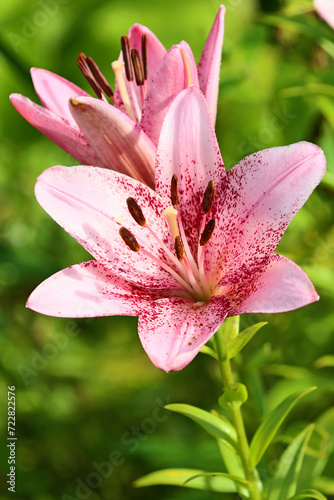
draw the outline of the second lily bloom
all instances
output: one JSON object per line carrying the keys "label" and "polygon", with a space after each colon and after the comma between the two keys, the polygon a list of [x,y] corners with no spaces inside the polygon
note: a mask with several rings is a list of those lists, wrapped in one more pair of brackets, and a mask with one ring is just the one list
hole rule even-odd
{"label": "second lily bloom", "polygon": [[[124,68],[120,68],[126,58],[124,49],[115,67],[116,81],[112,106],[102,92],[95,99],[74,84],[55,74],[45,70],[33,68],[31,74],[35,89],[43,105],[39,106],[22,95],[11,94],[11,103],[25,119],[83,164],[89,164],[112,169],[130,176],[149,186],[154,188],[154,161],[162,123],[169,107],[176,96],[191,83],[200,88],[206,98],[212,121],[215,122],[217,105],[221,55],[224,31],[225,8],[221,6],[215,19],[197,67],[191,49],[185,41],[167,51],[153,33],[145,27],[138,24],[131,27],[127,37],[123,37],[126,41],[129,51],[135,53],[134,64],[143,57],[146,68],[146,80],[137,86],[136,79],[130,79]],[[99,77],[88,69],[94,88],[99,87]]]}

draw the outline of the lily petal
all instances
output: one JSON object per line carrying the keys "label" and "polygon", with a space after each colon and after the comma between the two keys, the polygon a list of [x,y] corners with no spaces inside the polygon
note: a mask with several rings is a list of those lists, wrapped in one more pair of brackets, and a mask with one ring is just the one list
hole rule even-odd
{"label": "lily petal", "polygon": [[11,94],[10,100],[15,109],[31,124],[37,129],[83,164],[87,163],[97,165],[101,164],[94,151],[88,143],[83,135],[80,131],[77,126],[73,127],[64,119],[43,107],[38,105],[27,98],[19,94]]}
{"label": "lily petal", "polygon": [[207,267],[217,273],[217,268],[223,273],[225,284],[238,283],[249,279],[261,269],[277,246],[289,223],[308,198],[325,173],[326,161],[323,151],[315,145],[305,142],[300,142],[289,146],[266,149],[245,158],[228,172],[226,181],[225,198],[217,221],[216,228],[209,243],[211,251],[207,253]]}
{"label": "lily petal", "polygon": [[[156,190],[170,205],[170,189],[172,175],[176,174],[178,178],[178,193],[180,202],[177,209],[181,215],[187,238],[194,253],[197,247],[202,219],[201,206],[203,195],[208,183],[212,180],[216,187],[216,198],[220,198],[225,176],[224,165],[220,153],[216,137],[205,100],[200,90],[195,87],[189,87],[178,95],[173,102],[167,114],[162,127],[158,148],[156,162]],[[216,204],[212,212],[214,217]]]}
{"label": "lily petal", "polygon": [[148,66],[148,74],[153,77],[166,53],[166,49],[153,32],[146,27],[140,24],[136,23],[129,30],[128,35],[130,43],[130,47],[138,50],[141,55],[142,36],[147,35]]}
{"label": "lily petal", "polygon": [[233,315],[245,313],[277,313],[289,311],[299,308],[318,300],[319,296],[309,278],[301,268],[289,259],[280,255],[274,255],[271,259],[264,272],[260,274],[257,279],[242,285],[241,294],[247,297],[235,308],[233,308]]}
{"label": "lily petal", "polygon": [[224,6],[220,6],[219,10],[212,27],[202,53],[198,66],[198,75],[200,88],[206,97],[212,120],[215,124],[217,109],[217,105],[219,85],[221,58],[224,35],[224,23],[226,10]]}
{"label": "lily petal", "polygon": [[60,76],[44,69],[32,68],[31,71],[31,75],[35,90],[42,103],[47,109],[64,118],[73,126],[77,126],[68,108],[68,102],[70,98],[77,96],[90,96],[86,92],[71,82]]}
{"label": "lily petal", "polygon": [[163,121],[170,106],[177,95],[184,89],[188,87],[188,79],[184,61],[180,49],[185,50],[189,63],[191,75],[194,84],[197,85],[197,73],[195,61],[189,45],[183,42],[179,45],[173,46],[166,54],[153,80],[148,88],[147,95],[145,101],[141,123],[143,129],[155,145],[157,145]]}
{"label": "lily petal", "polygon": [[69,107],[73,116],[87,140],[95,152],[99,159],[99,165],[112,169],[130,176],[146,184],[151,187],[154,187],[154,167],[155,147],[140,127],[118,109],[102,101],[89,97],[81,97],[70,100]]}
{"label": "lily petal", "polygon": [[73,318],[75,317],[82,318],[118,315],[136,316],[149,305],[155,295],[149,290],[143,290],[133,286],[124,280],[118,278],[100,263],[96,261],[89,261],[72,266],[53,275],[40,284],[31,294],[27,302],[27,307],[35,311],[49,316]]}
{"label": "lily petal", "polygon": [[328,24],[330,26],[334,29],[334,5],[332,0],[314,0],[314,6],[320,17],[324,19]]}
{"label": "lily petal", "polygon": [[205,303],[195,303],[177,298],[163,299],[154,301],[149,309],[143,311],[139,316],[138,331],[143,347],[155,366],[162,370],[169,372],[182,369],[193,359],[202,347],[218,329],[226,317],[229,311],[230,301],[224,296],[218,296]]}
{"label": "lily petal", "polygon": [[135,252],[129,249],[120,236],[119,229],[123,226],[130,230],[142,248],[155,258],[163,256],[160,246],[147,228],[139,226],[129,213],[126,201],[128,197],[133,197],[142,208],[149,227],[172,249],[173,243],[165,218],[160,216],[165,207],[157,194],[146,186],[127,176],[105,169],[85,166],[69,167],[55,166],[45,171],[39,176],[35,189],[36,198],[40,204],[52,218],[72,236],[95,258],[117,275],[139,286],[176,289],[178,283],[152,259],[141,251]]}

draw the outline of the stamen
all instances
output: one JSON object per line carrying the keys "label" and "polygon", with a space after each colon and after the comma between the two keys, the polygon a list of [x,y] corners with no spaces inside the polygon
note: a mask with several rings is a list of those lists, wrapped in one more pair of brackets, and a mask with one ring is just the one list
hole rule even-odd
{"label": "stamen", "polygon": [[180,235],[178,227],[177,220],[178,211],[171,206],[170,206],[162,212],[162,215],[167,218],[167,222],[170,228],[174,240],[175,242],[176,237]]}
{"label": "stamen", "polygon": [[177,257],[179,261],[182,261],[184,257],[184,249],[182,241],[180,237],[181,236],[176,236],[175,241],[175,249]]}
{"label": "stamen", "polygon": [[180,47],[181,56],[182,56],[185,66],[186,70],[188,85],[189,86],[193,85],[192,84],[190,66],[189,61],[185,51],[183,47]]}
{"label": "stamen", "polygon": [[115,74],[116,80],[118,84],[120,94],[126,111],[129,117],[134,121],[136,121],[132,108],[131,104],[127,90],[123,73],[124,62],[116,60],[111,65],[113,70]]}
{"label": "stamen", "polygon": [[214,201],[215,195],[215,190],[214,183],[213,181],[209,181],[209,182],[203,196],[202,206],[202,210],[204,214],[207,214],[211,209]]}
{"label": "stamen", "polygon": [[119,233],[121,237],[125,243],[132,251],[137,252],[140,250],[140,246],[134,235],[128,230],[124,227],[119,228]]}
{"label": "stamen", "polygon": [[178,205],[179,205],[178,191],[177,188],[178,183],[178,179],[176,174],[173,174],[171,181],[171,200],[172,204],[174,207]]}
{"label": "stamen", "polygon": [[133,218],[137,223],[139,225],[143,227],[146,225],[146,220],[143,214],[142,210],[135,200],[131,197],[130,197],[125,201],[127,202],[127,206],[130,213]]}
{"label": "stamen", "polygon": [[206,225],[202,234],[200,238],[200,246],[204,246],[210,239],[214,230],[215,226],[215,219],[211,219]]}
{"label": "stamen", "polygon": [[96,94],[99,99],[101,99],[103,94],[102,90],[99,85],[95,80],[93,75],[87,63],[87,59],[84,53],[79,53],[77,63],[80,70],[93,90]]}
{"label": "stamen", "polygon": [[133,81],[133,72],[131,60],[130,49],[130,44],[128,36],[122,36],[121,39],[121,44],[124,63],[125,63],[125,67],[126,77],[128,81]]}
{"label": "stamen", "polygon": [[86,62],[96,82],[101,88],[108,97],[112,98],[114,94],[110,86],[105,77],[95,62],[91,57],[87,57]]}
{"label": "stamen", "polygon": [[140,55],[137,49],[132,49],[131,52],[131,57],[133,65],[134,72],[137,85],[139,86],[143,85],[145,81],[144,74],[144,69],[142,60]]}
{"label": "stamen", "polygon": [[147,35],[145,34],[143,35],[142,35],[141,54],[142,58],[144,73],[144,79],[147,80],[148,76],[148,52]]}

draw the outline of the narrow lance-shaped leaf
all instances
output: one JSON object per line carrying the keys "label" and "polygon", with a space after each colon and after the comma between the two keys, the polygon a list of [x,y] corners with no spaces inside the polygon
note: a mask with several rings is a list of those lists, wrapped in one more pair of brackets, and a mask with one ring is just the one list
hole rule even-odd
{"label": "narrow lance-shaped leaf", "polygon": [[316,389],[316,387],[309,387],[311,388],[304,389],[293,394],[288,397],[269,414],[264,420],[256,432],[252,440],[250,448],[250,459],[253,466],[255,466],[260,460],[270,444],[278,429],[284,420],[298,400],[310,392]]}
{"label": "narrow lance-shaped leaf", "polygon": [[143,487],[155,485],[168,485],[181,486],[191,488],[221,492],[236,492],[235,484],[230,478],[218,476],[214,477],[198,477],[189,483],[185,484],[188,479],[199,474],[206,473],[204,471],[193,469],[165,469],[163,470],[159,470],[142,477],[134,482],[134,487]]}
{"label": "narrow lance-shaped leaf", "polygon": [[237,439],[236,432],[232,424],[226,420],[224,420],[213,414],[187,404],[168,404],[165,408],[188,417],[199,425],[207,432],[216,439],[221,441],[235,452]]}
{"label": "narrow lance-shaped leaf", "polygon": [[201,353],[206,354],[214,358],[214,359],[218,360],[218,357],[215,351],[210,347],[206,345],[202,347],[200,351]]}
{"label": "narrow lance-shaped leaf", "polygon": [[275,476],[270,483],[270,489],[268,497],[269,500],[285,500],[296,493],[304,458],[309,441],[314,429],[314,424],[313,423],[296,436],[280,458]]}
{"label": "narrow lance-shaped leaf", "polygon": [[[218,445],[220,452],[222,458],[228,473],[234,476],[241,477],[245,479],[245,474],[242,465],[240,457],[228,447],[223,444],[222,441],[218,441]],[[248,496],[248,489],[241,485],[237,483],[235,483],[239,496],[243,498]]]}
{"label": "narrow lance-shaped leaf", "polygon": [[287,500],[299,500],[306,499],[323,500],[327,500],[325,496],[321,493],[317,491],[312,489],[308,489],[301,492],[300,492],[292,497],[291,497]]}
{"label": "narrow lance-shaped leaf", "polygon": [[210,478],[217,477],[223,477],[231,480],[237,484],[248,487],[248,482],[244,479],[227,473],[213,472],[215,473],[212,472],[208,473],[202,473],[191,477],[184,482],[183,486],[185,486],[190,482],[196,479],[201,477],[206,478],[206,477]]}
{"label": "narrow lance-shaped leaf", "polygon": [[328,494],[329,495],[334,495],[334,478],[324,477],[326,476],[322,476],[317,478],[312,481],[312,486],[318,490],[320,490],[324,493]]}
{"label": "narrow lance-shaped leaf", "polygon": [[230,359],[237,355],[252,338],[263,326],[267,324],[267,322],[260,322],[250,327],[239,333],[239,335],[228,342],[227,346],[226,346],[228,358]]}

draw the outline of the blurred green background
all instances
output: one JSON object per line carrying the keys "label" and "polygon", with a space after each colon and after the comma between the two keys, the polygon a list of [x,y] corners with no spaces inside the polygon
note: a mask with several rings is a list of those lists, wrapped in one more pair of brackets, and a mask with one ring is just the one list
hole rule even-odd
{"label": "blurred green background", "polygon": [[[29,75],[30,66],[42,67],[57,73],[90,91],[76,65],[77,54],[81,51],[93,57],[108,78],[112,80],[110,62],[118,57],[121,37],[133,23],[140,22],[153,30],[167,48],[183,39],[188,41],[198,59],[219,5],[215,0],[152,1],[146,0],[52,0],[53,10],[47,11],[47,1],[4,0],[0,5],[1,32],[0,51],[0,187],[1,191],[0,282],[1,301],[0,306],[1,475],[0,479],[1,499],[44,500],[83,498],[107,500],[112,499],[179,499],[206,500],[219,498],[222,494],[164,486],[134,490],[132,483],[137,477],[160,468],[183,467],[217,471],[222,469],[217,444],[199,428],[179,415],[165,413],[161,408],[167,402],[184,402],[208,409],[216,408],[219,391],[219,374],[214,360],[201,354],[182,372],[169,374],[161,373],[150,363],[139,342],[135,318],[105,318],[86,320],[55,319],[39,315],[25,308],[27,296],[41,281],[56,271],[87,258],[84,250],[63,231],[37,204],[33,192],[36,177],[45,169],[55,164],[71,165],[77,162],[29,125],[9,104],[8,95],[12,92],[21,93],[37,101]],[[319,388],[300,402],[261,467],[261,473],[271,479],[274,457],[279,455],[302,424],[319,419],[332,436],[324,453],[334,448],[334,359],[333,352],[334,236],[333,221],[334,160],[334,35],[332,30],[314,14],[310,1],[227,0],[226,32],[223,53],[217,125],[217,136],[228,168],[248,154],[260,149],[306,140],[322,145],[328,159],[328,173],[320,186],[291,224],[279,247],[279,252],[294,260],[310,275],[321,297],[320,301],[301,310],[272,316],[248,315],[242,319],[244,326],[266,319],[269,323],[246,348],[236,367],[254,399],[245,405],[246,422],[250,436],[258,426],[263,414],[295,390],[316,384]],[[16,385],[17,454],[15,495],[7,491],[7,385]],[[91,479],[97,465],[109,460],[114,451],[114,469],[98,488],[82,488],[76,498],[76,488]],[[334,458],[325,465],[324,477],[334,478]],[[328,488],[328,498],[334,498],[334,491]]]}

